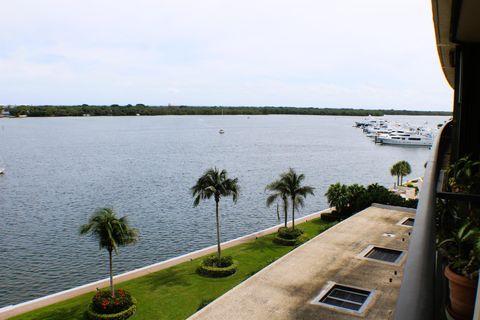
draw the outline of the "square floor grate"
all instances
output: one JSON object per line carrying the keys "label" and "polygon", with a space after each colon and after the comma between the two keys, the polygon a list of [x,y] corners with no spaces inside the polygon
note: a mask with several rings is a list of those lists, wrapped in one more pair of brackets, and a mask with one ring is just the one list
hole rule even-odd
{"label": "square floor grate", "polygon": [[371,293],[370,291],[349,287],[341,285],[335,284],[320,300],[319,302],[340,308],[342,308],[358,312],[366,303]]}
{"label": "square floor grate", "polygon": [[398,262],[398,261],[401,256],[403,252],[398,250],[384,248],[378,247],[374,247],[364,256],[367,258],[378,260],[386,262],[394,263]]}

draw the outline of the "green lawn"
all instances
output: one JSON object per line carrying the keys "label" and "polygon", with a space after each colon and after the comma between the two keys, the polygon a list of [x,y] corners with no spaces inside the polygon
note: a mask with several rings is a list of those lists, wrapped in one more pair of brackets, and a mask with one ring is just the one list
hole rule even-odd
{"label": "green lawn", "polygon": [[[118,287],[128,290],[138,301],[137,313],[130,319],[134,320],[169,319],[184,319],[196,312],[200,306],[213,300],[237,285],[275,260],[292,250],[292,247],[279,246],[272,243],[273,235],[268,235],[253,241],[230,248],[223,251],[223,255],[232,255],[239,264],[239,269],[234,275],[221,279],[206,278],[196,274],[195,269],[201,263],[199,259],[184,263],[135,279],[121,283]],[[72,299],[54,304],[10,319],[35,319],[50,320],[83,319],[83,314],[92,298],[92,292]],[[315,219],[304,223],[300,226],[310,237],[314,237],[334,224]]]}

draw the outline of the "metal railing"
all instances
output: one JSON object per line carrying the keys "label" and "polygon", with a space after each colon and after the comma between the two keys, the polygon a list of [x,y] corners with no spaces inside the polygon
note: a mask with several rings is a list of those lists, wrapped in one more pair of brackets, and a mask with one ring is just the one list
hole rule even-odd
{"label": "metal railing", "polygon": [[416,214],[415,223],[410,241],[408,252],[408,259],[405,266],[403,279],[401,285],[399,298],[396,305],[395,316],[395,320],[418,320],[439,319],[443,310],[441,294],[443,294],[442,286],[439,282],[437,276],[441,271],[441,267],[437,265],[437,260],[435,244],[435,218],[436,192],[439,170],[439,161],[444,148],[440,145],[444,142],[445,128],[451,124],[447,123],[439,132],[432,150],[431,158],[427,163],[424,179]]}

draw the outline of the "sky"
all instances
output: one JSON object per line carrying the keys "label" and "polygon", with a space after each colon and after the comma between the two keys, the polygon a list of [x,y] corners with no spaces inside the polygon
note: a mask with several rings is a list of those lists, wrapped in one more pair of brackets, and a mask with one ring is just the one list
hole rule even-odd
{"label": "sky", "polygon": [[430,0],[334,0],[244,0],[240,1],[222,0],[134,0],[16,0],[2,2],[0,24],[0,104],[44,104],[61,105],[82,104],[221,105],[375,108],[451,111],[452,107],[452,91],[442,73],[436,50]]}

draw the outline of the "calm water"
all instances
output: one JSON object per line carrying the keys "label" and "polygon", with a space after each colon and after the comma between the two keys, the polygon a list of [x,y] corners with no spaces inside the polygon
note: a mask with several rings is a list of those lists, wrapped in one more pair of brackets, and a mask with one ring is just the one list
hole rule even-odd
{"label": "calm water", "polygon": [[[352,125],[357,117],[287,116],[172,116],[168,117],[117,117],[0,119],[0,166],[6,167],[6,174],[0,178],[0,306],[20,302],[107,277],[107,255],[92,238],[78,236],[78,228],[97,207],[112,206],[122,215],[127,213],[132,225],[140,230],[141,240],[137,245],[120,249],[120,255],[114,258],[115,273],[127,271],[195,250],[215,243],[214,202],[207,202],[193,209],[189,189],[206,168],[214,166],[227,169],[230,175],[238,177],[241,185],[241,197],[235,206],[229,200],[221,202],[223,241],[235,238],[277,224],[275,209],[265,207],[264,186],[290,166],[306,174],[306,183],[316,187],[316,196],[308,199],[299,216],[326,208],[327,204],[323,195],[330,184],[337,182],[366,184],[376,182],[389,186],[395,181],[389,174],[389,167],[396,161],[405,159],[412,164],[412,177],[423,175],[423,166],[431,151],[427,148],[376,146]],[[447,117],[388,117],[420,124],[428,121],[431,126],[444,121]],[[220,127],[226,130],[224,135],[217,134]]]}

